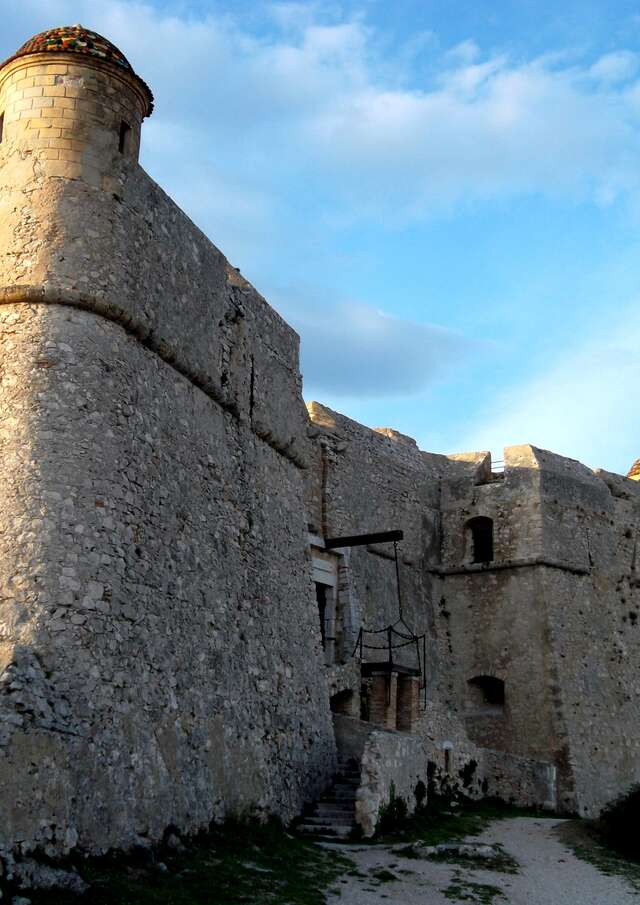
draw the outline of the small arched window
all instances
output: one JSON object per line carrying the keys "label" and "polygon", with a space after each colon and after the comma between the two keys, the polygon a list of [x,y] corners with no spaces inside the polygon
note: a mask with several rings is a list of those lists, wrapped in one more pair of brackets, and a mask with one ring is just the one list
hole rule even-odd
{"label": "small arched window", "polygon": [[476,712],[498,714],[504,712],[505,702],[505,685],[503,680],[493,676],[482,675],[471,678],[467,683],[468,693],[469,709]]}
{"label": "small arched window", "polygon": [[467,527],[471,535],[471,551],[473,563],[483,563],[492,562],[494,555],[493,520],[487,517],[479,516],[468,520]]}

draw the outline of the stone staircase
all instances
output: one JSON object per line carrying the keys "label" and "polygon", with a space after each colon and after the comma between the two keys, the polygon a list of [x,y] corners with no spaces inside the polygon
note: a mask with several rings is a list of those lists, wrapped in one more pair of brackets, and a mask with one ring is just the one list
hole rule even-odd
{"label": "stone staircase", "polygon": [[308,815],[303,816],[296,829],[303,837],[326,841],[335,841],[348,837],[355,826],[355,802],[356,792],[360,782],[360,766],[354,759],[345,760],[339,759],[338,770],[333,784],[311,809]]}

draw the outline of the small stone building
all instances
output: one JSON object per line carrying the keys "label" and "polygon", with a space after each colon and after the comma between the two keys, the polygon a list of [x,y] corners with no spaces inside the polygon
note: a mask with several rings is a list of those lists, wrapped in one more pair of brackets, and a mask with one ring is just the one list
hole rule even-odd
{"label": "small stone building", "polygon": [[[0,67],[0,798],[4,804],[0,850],[60,855],[76,847],[92,854],[158,840],[169,825],[191,833],[231,813],[275,814],[289,821],[332,782],[339,754],[359,759],[358,821],[370,833],[392,786],[413,806],[418,785],[461,785],[468,791],[590,815],[640,778],[637,539],[640,504],[639,483],[527,446],[507,449],[503,471],[494,470],[487,452],[445,457],[420,451],[412,440],[390,429],[370,430],[318,404],[303,404],[296,334],[138,165],[141,127],[154,108],[150,90],[111,42],[77,25],[38,34]],[[403,532],[401,543],[343,541],[388,531]],[[383,655],[361,644],[364,632],[382,634]]]}

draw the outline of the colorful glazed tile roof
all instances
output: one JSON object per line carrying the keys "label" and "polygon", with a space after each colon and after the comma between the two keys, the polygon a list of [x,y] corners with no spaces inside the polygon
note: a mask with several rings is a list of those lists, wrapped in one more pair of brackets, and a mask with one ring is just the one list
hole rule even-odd
{"label": "colorful glazed tile roof", "polygon": [[45,53],[78,53],[110,63],[134,75],[147,95],[148,105],[146,115],[150,115],[153,110],[153,95],[149,88],[140,77],[136,75],[130,63],[117,47],[104,37],[80,25],[74,25],[50,29],[33,37],[20,47],[16,53],[0,65],[0,69],[9,62],[24,56]]}
{"label": "colorful glazed tile roof", "polygon": [[633,464],[626,476],[631,479],[640,481],[640,459],[637,459]]}
{"label": "colorful glazed tile roof", "polygon": [[13,58],[44,52],[65,52],[86,54],[114,64],[129,71],[133,71],[131,66],[123,54],[109,41],[103,37],[79,25],[50,29],[31,38],[17,51]]}

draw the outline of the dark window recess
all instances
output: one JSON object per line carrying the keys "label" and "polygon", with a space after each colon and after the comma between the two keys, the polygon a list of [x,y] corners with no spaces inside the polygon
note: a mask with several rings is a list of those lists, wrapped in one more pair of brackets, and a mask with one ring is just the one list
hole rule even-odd
{"label": "dark window recess", "polygon": [[492,562],[494,555],[493,520],[487,517],[479,516],[468,521],[467,526],[471,533],[472,549],[472,562],[477,563],[481,563]]}
{"label": "dark window recess", "polygon": [[344,690],[331,697],[330,702],[330,708],[332,713],[335,713],[350,716],[352,715],[353,701],[354,695],[352,690]]}
{"label": "dark window recess", "polygon": [[319,613],[321,634],[323,649],[326,645],[326,622],[325,624],[326,614],[327,600],[326,598],[327,586],[317,582],[315,583],[316,593],[316,599]]}
{"label": "dark window recess", "polygon": [[470,702],[475,709],[480,710],[494,711],[495,712],[504,710],[505,702],[505,684],[501,679],[491,676],[476,676],[468,681],[469,696]]}
{"label": "dark window recess", "polygon": [[3,140],[4,120],[4,113],[0,114],[0,144]]}
{"label": "dark window recess", "polygon": [[120,126],[119,139],[119,150],[121,154],[129,154],[131,149],[132,133],[131,127],[124,121],[122,121]]}

